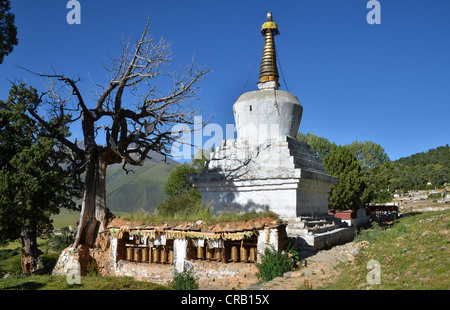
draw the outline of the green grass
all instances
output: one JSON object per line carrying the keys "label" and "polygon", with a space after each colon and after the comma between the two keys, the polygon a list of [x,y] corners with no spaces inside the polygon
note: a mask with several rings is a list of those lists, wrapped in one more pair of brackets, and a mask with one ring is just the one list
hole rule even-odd
{"label": "green grass", "polygon": [[162,216],[155,213],[150,213],[143,211],[124,214],[120,217],[126,220],[140,222],[143,224],[159,224],[167,222],[193,222],[198,220],[202,220],[209,225],[213,225],[219,223],[242,221],[246,221],[254,219],[260,219],[265,217],[278,218],[276,214],[272,212],[259,212],[237,213],[223,213],[217,216],[215,216],[209,211],[207,207],[199,207],[189,214],[177,214],[173,216]]}
{"label": "green grass", "polygon": [[[364,230],[357,235],[355,242],[365,240],[369,242],[369,247],[361,250],[354,263],[341,264],[342,271],[336,280],[322,289],[345,289],[349,290],[370,289],[395,290],[450,290],[450,239],[449,235],[450,229],[450,209],[440,212],[426,212],[413,214],[409,217],[398,220],[392,227],[384,228],[377,225],[372,229]],[[366,278],[369,271],[367,264],[371,259],[380,262],[381,284],[368,284]]]}
{"label": "green grass", "polygon": [[[6,248],[0,248],[0,290],[154,290],[169,289],[165,286],[145,281],[138,281],[130,277],[115,277],[91,276],[81,277],[80,284],[69,284],[66,276],[54,276],[50,274],[52,269],[58,258],[59,253],[47,251],[45,240],[38,240],[41,249],[44,253],[40,257],[44,265],[44,275],[36,275],[26,276],[22,275],[20,243],[12,243]],[[6,274],[10,275],[6,278],[1,278]]]}
{"label": "green grass", "polygon": [[81,277],[80,284],[70,284],[66,276],[62,276],[44,275],[36,276],[14,276],[4,279],[0,279],[0,290],[163,290],[168,288],[164,286],[150,282],[138,281],[130,277],[109,277],[91,276]]}
{"label": "green grass", "polygon": [[76,221],[78,221],[80,216],[80,212],[76,211],[72,211],[65,209],[61,209],[59,214],[55,215],[52,215],[53,225],[55,229],[59,229],[63,227],[74,226]]}

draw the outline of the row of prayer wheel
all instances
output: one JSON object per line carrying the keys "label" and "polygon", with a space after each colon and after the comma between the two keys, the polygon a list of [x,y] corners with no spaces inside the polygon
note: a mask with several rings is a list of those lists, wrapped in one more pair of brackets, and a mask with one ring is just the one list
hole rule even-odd
{"label": "row of prayer wheel", "polygon": [[238,246],[232,246],[231,249],[230,257],[230,261],[235,262],[256,262],[257,260],[257,249],[256,247]]}
{"label": "row of prayer wheel", "polygon": [[219,260],[218,261],[222,260],[222,248],[213,248],[198,246],[197,249],[197,259],[215,260]]}
{"label": "row of prayer wheel", "polygon": [[158,263],[169,264],[173,264],[173,249],[159,248],[151,248],[127,247],[127,261]]}
{"label": "row of prayer wheel", "polygon": [[[239,246],[232,246],[230,251],[230,255],[229,260],[233,262],[257,262],[257,247]],[[197,259],[215,260],[222,261],[222,248],[213,248],[198,246],[197,249]]]}

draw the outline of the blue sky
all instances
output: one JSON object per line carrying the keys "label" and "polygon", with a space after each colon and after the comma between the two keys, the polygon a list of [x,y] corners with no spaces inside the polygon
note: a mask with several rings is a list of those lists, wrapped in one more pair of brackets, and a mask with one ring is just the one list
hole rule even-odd
{"label": "blue sky", "polygon": [[[13,1],[11,3],[18,30],[19,43],[0,66],[0,98],[6,99],[10,85],[8,79],[26,82],[41,90],[45,90],[43,82],[15,66],[25,67],[33,71],[50,73],[54,67],[56,72],[83,79],[80,86],[86,98],[91,98],[89,75],[99,84],[106,84],[107,78],[103,65],[108,63],[108,56],[118,56],[121,38],[137,38],[142,32],[149,15],[152,36],[157,39],[163,37],[173,43],[172,49],[174,65],[188,64],[195,54],[195,64],[213,69],[204,81],[199,104],[204,110],[204,117],[214,114],[213,122],[223,125],[234,123],[232,106],[242,91],[248,78],[252,74],[245,91],[257,90],[259,62],[258,55],[263,39],[260,34],[260,26],[265,21],[267,12],[272,11],[281,33],[276,40],[281,69],[289,91],[298,97],[304,109],[300,132],[310,132],[340,144],[368,140],[381,144],[392,160],[450,143],[450,0],[381,0],[381,25],[369,25],[366,20],[368,0],[301,0],[289,1],[243,0],[213,1],[99,0],[93,1],[81,0],[81,25],[70,25],[66,22],[67,0]],[[281,90],[287,90],[284,80],[280,78]],[[254,61],[258,61],[253,72]]]}

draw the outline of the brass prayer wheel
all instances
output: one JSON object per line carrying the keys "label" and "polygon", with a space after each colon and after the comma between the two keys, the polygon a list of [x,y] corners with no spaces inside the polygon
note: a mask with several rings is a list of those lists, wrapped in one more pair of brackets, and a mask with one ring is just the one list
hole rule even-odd
{"label": "brass prayer wheel", "polygon": [[206,259],[208,260],[212,260],[213,258],[213,248],[211,248],[207,247],[206,250]]}
{"label": "brass prayer wheel", "polygon": [[255,247],[250,247],[250,251],[249,260],[253,262],[256,262],[257,260],[257,248]]}
{"label": "brass prayer wheel", "polygon": [[174,254],[173,249],[170,249],[169,251],[168,258],[168,262],[169,264],[173,264]]}
{"label": "brass prayer wheel", "polygon": [[239,262],[239,257],[238,246],[232,246],[231,251],[231,261],[237,262],[238,260]]}
{"label": "brass prayer wheel", "polygon": [[240,251],[240,259],[243,263],[244,262],[248,261],[248,248],[243,246],[241,246]]}
{"label": "brass prayer wheel", "polygon": [[155,263],[159,263],[160,261],[160,250],[157,248],[153,248],[152,251],[152,261]]}
{"label": "brass prayer wheel", "polygon": [[160,262],[163,263],[167,263],[168,261],[168,252],[164,247],[162,250],[161,248]]}
{"label": "brass prayer wheel", "polygon": [[204,259],[204,248],[200,246],[198,246],[197,249],[197,259]]}
{"label": "brass prayer wheel", "polygon": [[135,248],[134,249],[134,260],[136,261],[140,261],[141,259],[141,249],[137,247]]}
{"label": "brass prayer wheel", "polygon": [[134,249],[130,247],[128,247],[127,250],[127,258],[125,258],[129,261],[133,261],[134,259]]}
{"label": "brass prayer wheel", "polygon": [[219,260],[218,261],[222,260],[222,248],[214,248],[214,256],[215,260]]}
{"label": "brass prayer wheel", "polygon": [[148,262],[149,258],[149,253],[148,248],[143,248],[141,252],[142,257],[142,261],[147,262]]}

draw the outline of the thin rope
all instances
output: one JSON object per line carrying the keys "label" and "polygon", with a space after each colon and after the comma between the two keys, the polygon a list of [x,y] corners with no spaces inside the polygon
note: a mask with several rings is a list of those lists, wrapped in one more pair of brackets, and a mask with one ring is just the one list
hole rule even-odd
{"label": "thin rope", "polygon": [[242,94],[247,86],[248,83],[254,71],[256,65],[258,61],[258,60],[260,57],[261,52],[265,44],[265,42],[262,43],[264,44],[262,44],[256,59],[255,60],[252,70],[244,86],[244,87],[239,95],[239,96],[242,95]]}
{"label": "thin rope", "polygon": [[278,65],[280,69],[284,83],[288,92],[289,92],[289,89],[286,82],[283,71],[281,65],[280,59],[277,48],[276,47],[275,45],[275,50],[278,63]]}

